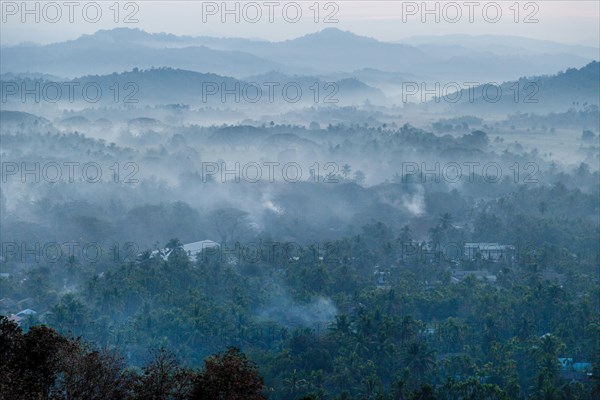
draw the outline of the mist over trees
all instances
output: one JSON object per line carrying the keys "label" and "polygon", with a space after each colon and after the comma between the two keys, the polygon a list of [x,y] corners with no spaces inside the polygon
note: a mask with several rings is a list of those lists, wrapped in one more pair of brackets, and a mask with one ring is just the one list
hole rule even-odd
{"label": "mist over trees", "polygon": [[[600,123],[597,49],[522,38],[521,42],[502,36],[414,37],[392,44],[333,28],[281,42],[148,33],[142,30],[118,28],[51,45],[2,46],[0,82],[0,152],[2,156],[0,198],[0,398],[12,399],[220,399],[233,400],[600,399]],[[435,85],[472,78],[478,84],[444,93]],[[490,100],[487,81],[503,94],[497,101]]]}

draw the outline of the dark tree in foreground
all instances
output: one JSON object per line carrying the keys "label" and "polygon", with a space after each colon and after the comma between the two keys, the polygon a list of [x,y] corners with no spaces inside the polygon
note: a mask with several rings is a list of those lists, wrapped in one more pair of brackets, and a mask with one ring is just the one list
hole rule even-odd
{"label": "dark tree in foreground", "polygon": [[102,350],[96,350],[78,339],[67,339],[46,326],[32,327],[25,335],[17,324],[0,315],[0,400],[165,400],[262,400],[266,398],[262,395],[263,381],[252,362],[237,349],[229,348],[225,353],[212,356],[205,360],[205,369],[201,372],[180,366],[173,354],[165,350],[158,350],[151,361],[139,373],[134,369],[127,369],[122,359],[118,354]]}
{"label": "dark tree in foreground", "polygon": [[153,353],[153,357],[151,362],[142,368],[142,374],[136,377],[135,382],[135,399],[144,400],[158,400],[167,399],[180,400],[189,399],[189,395],[195,375],[194,371],[181,367],[178,362],[174,354],[164,349],[160,349]]}
{"label": "dark tree in foreground", "polygon": [[21,329],[13,322],[4,317],[0,317],[0,399],[29,399],[38,398],[45,399],[50,398],[50,394],[56,380],[59,361],[59,352],[68,341],[52,330],[46,327],[33,327],[23,336]]}
{"label": "dark tree in foreground", "polygon": [[192,399],[197,400],[203,399],[226,400],[262,400],[266,398],[261,394],[263,386],[263,381],[258,373],[255,365],[247,359],[245,355],[235,348],[229,348],[225,353],[212,356],[205,360],[205,368],[198,378]]}

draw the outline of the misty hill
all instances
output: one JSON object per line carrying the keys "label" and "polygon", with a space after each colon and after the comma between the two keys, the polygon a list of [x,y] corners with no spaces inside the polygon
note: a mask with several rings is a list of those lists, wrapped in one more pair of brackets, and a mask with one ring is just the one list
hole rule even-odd
{"label": "misty hill", "polygon": [[51,123],[46,118],[40,117],[29,113],[17,111],[12,111],[0,110],[0,120],[3,126],[23,124],[32,125],[46,124]]}
{"label": "misty hill", "polygon": [[38,71],[43,68],[42,72],[62,76],[80,76],[86,74],[106,74],[118,71],[130,70],[135,67],[145,68],[166,66],[203,72],[217,72],[230,75],[242,75],[250,73],[260,73],[280,66],[277,62],[261,59],[253,55],[239,51],[217,51],[204,46],[188,46],[184,48],[157,47],[162,42],[151,35],[139,30],[120,29],[109,31],[101,31],[94,35],[87,35],[74,40],[42,46],[25,45],[2,48],[3,56],[0,61],[1,71],[14,72]]}
{"label": "misty hill", "polygon": [[[237,84],[242,84],[243,82],[231,77],[208,73],[200,73],[187,70],[166,68],[144,69],[133,68],[133,70],[117,74],[103,75],[90,75],[75,79],[83,85],[93,82],[107,89],[116,83],[123,89],[123,96],[130,95],[131,100],[141,104],[193,103],[198,103],[202,102],[203,85],[214,84],[219,86],[224,85],[229,88],[233,88]],[[127,90],[126,85],[131,84],[137,85]],[[111,103],[112,98],[106,100]]]}
{"label": "misty hill", "polygon": [[[552,72],[572,66],[582,66],[598,57],[598,50],[591,47],[567,45],[559,43],[512,36],[484,35],[479,36],[459,35],[450,35],[439,38],[434,36],[419,36],[393,43],[380,41],[335,28],[326,29],[291,40],[275,43],[251,40],[214,38],[186,38],[191,43],[200,44],[214,49],[229,50],[243,50],[269,60],[284,60],[288,64],[324,73],[331,72],[347,72],[366,69],[401,72],[405,75],[412,73],[440,78],[466,79],[473,80],[509,79],[519,76]],[[389,79],[385,84],[393,84],[394,80]]]}
{"label": "misty hill", "polygon": [[262,41],[243,38],[225,38],[206,36],[191,36],[185,35],[179,36],[174,34],[164,33],[149,33],[137,28],[115,28],[111,30],[100,30],[93,34],[89,35],[83,35],[77,40],[90,45],[94,45],[99,42],[116,43],[125,43],[158,48],[176,48],[202,46],[216,50],[233,51],[245,51],[248,47],[254,44],[269,43],[266,41]]}
{"label": "misty hill", "polygon": [[[470,102],[468,89],[462,90],[459,102],[453,108],[462,111],[484,112],[490,114],[499,114],[519,112],[558,112],[589,105],[599,106],[600,82],[598,78],[600,74],[600,62],[594,61],[579,69],[571,68],[553,75],[536,76],[527,78],[523,77],[516,81],[509,81],[499,85],[501,95],[497,101],[493,101],[496,95],[496,90],[489,87],[487,97],[483,94],[486,89],[483,85],[473,89],[474,99]],[[446,108],[452,102],[442,99],[440,106]],[[428,105],[433,105],[434,101],[430,101]]]}
{"label": "misty hill", "polygon": [[[201,38],[179,37],[169,34],[150,34],[138,29],[119,28],[108,31],[103,29],[92,35],[85,35],[75,40],[42,46],[26,45],[3,48],[4,57],[0,63],[3,71],[17,72],[38,70],[43,64],[45,73],[74,76],[89,73],[103,74],[130,69],[136,67],[144,68],[165,66],[199,71],[234,75],[263,73],[273,69],[322,71],[351,70],[366,67],[375,67],[383,69],[406,69],[419,60],[425,61],[420,51],[410,46],[381,42],[336,29],[328,29],[292,40],[277,43],[237,39]],[[280,60],[285,60],[288,68],[283,67]]]}
{"label": "misty hill", "polygon": [[[509,35],[472,35],[456,34],[439,36],[432,35],[414,36],[398,41],[398,43],[415,46],[427,54],[436,56],[443,59],[445,73],[449,76],[483,82],[511,80],[518,76],[528,76],[544,74],[551,74],[557,71],[572,67],[581,67],[594,60],[599,60],[599,49],[589,46],[573,45]],[[430,71],[426,66],[421,72]]]}
{"label": "misty hill", "polygon": [[[501,44],[496,36],[475,37],[451,36],[443,41],[432,38],[410,39],[402,43],[384,42],[334,28],[329,28],[294,39],[278,42],[232,38],[178,36],[164,33],[153,34],[137,29],[119,28],[111,30],[101,30],[92,35],[85,35],[75,40],[41,46],[26,44],[17,46],[3,47],[3,55],[0,66],[6,72],[21,72],[32,71],[64,76],[80,76],[86,74],[105,74],[135,68],[165,67],[240,77],[278,70],[288,74],[319,75],[367,69],[431,76],[432,79],[480,81],[508,80],[520,76],[546,74],[566,68],[583,66],[594,59],[591,48],[518,38],[512,41],[518,45]],[[395,80],[391,79],[383,84],[393,84]],[[531,48],[536,46],[537,50],[533,53]]]}
{"label": "misty hill", "polygon": [[348,31],[343,31],[336,28],[328,28],[321,31],[302,36],[295,39],[278,42],[259,41],[255,40],[214,38],[202,37],[188,40],[192,43],[200,43],[210,48],[230,51],[237,50],[243,50],[262,58],[277,61],[284,60],[288,67],[294,66],[294,70],[309,71],[313,73],[328,73],[340,71],[350,71],[369,67],[395,71],[409,69],[415,64],[430,61],[418,48],[401,44],[381,42],[372,38],[357,35]]}
{"label": "misty hill", "polygon": [[[368,99],[372,102],[381,104],[387,101],[382,91],[366,83],[356,76],[357,74],[343,74],[339,78],[333,74],[326,77],[318,76],[288,75],[278,71],[271,71],[265,74],[251,76],[243,79],[248,82],[253,82],[265,85],[270,82],[276,82],[282,86],[288,84],[297,83],[311,96],[315,99],[314,95],[318,95],[318,100],[314,103],[323,103],[334,104],[341,103],[345,104],[362,103],[362,100]],[[315,85],[319,86],[318,94]]]}
{"label": "misty hill", "polygon": [[7,81],[18,79],[40,79],[52,81],[60,81],[66,78],[53,75],[35,72],[31,73],[26,72],[14,73],[4,73],[0,74],[0,80]]}
{"label": "misty hill", "polygon": [[[187,70],[167,68],[140,69],[136,68],[130,71],[105,75],[88,75],[69,81],[75,86],[73,103],[69,98],[68,84],[64,82],[54,82],[41,79],[14,79],[9,81],[19,87],[33,88],[37,83],[42,88],[48,88],[48,97],[54,97],[54,90],[51,85],[59,86],[62,90],[61,105],[71,104],[96,106],[101,105],[108,106],[184,104],[199,106],[211,105],[221,107],[252,107],[263,104],[296,105],[340,104],[344,105],[361,104],[365,101],[384,103],[386,99],[382,92],[354,78],[347,78],[331,82],[308,76],[290,76],[279,73],[256,75],[245,80],[209,73],[201,73]],[[7,94],[7,105],[22,106],[20,93]],[[85,101],[83,88],[88,88],[87,93],[88,98],[98,98],[98,101]],[[3,85],[0,89],[1,94],[9,89],[8,85]],[[96,94],[99,86],[101,95]],[[42,98],[42,104],[49,102]]]}
{"label": "misty hill", "polygon": [[333,28],[329,28],[319,32],[303,36],[299,38],[277,43],[254,50],[254,54],[258,54],[263,57],[272,59],[277,57],[295,65],[308,68],[318,68],[323,71],[346,71],[364,68],[373,68],[397,71],[406,71],[411,69],[414,65],[429,62],[429,58],[417,48],[400,44],[381,42],[371,38],[359,36],[354,33]]}
{"label": "misty hill", "polygon": [[400,43],[419,47],[423,49],[438,51],[442,51],[450,47],[453,51],[461,49],[487,52],[499,55],[522,54],[565,54],[569,54],[588,59],[598,59],[599,54],[598,49],[591,46],[576,45],[559,43],[551,41],[506,35],[477,35],[454,34],[450,35],[423,35],[413,36],[397,41]]}

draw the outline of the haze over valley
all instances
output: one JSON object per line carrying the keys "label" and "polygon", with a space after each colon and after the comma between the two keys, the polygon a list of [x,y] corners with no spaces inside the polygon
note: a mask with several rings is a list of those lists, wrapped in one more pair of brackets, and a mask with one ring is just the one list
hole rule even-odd
{"label": "haze over valley", "polygon": [[[315,7],[355,18],[339,24],[311,23],[307,9],[294,37],[282,30],[268,40],[245,34],[245,20],[232,24],[228,36],[211,34],[207,24],[186,35],[165,19],[163,32],[151,24],[111,24],[105,18],[93,33],[84,22],[56,24],[65,40],[51,41],[43,35],[45,23],[19,23],[20,4],[6,2],[0,50],[0,236],[0,399],[271,399],[275,400],[522,399],[596,399],[600,394],[600,49],[585,41],[539,37],[560,25],[543,3],[515,3],[523,13],[535,4],[541,11],[527,36],[518,13],[519,27],[500,33],[483,19],[468,33],[437,22],[411,31],[361,33],[366,23],[390,27],[384,5],[374,4],[369,12],[358,3],[315,3]],[[563,24],[580,22],[591,38],[589,19],[565,7]],[[173,3],[164,17],[182,15],[185,6]],[[142,5],[116,2],[122,12]],[[104,16],[124,17],[106,4]],[[84,33],[70,34],[80,23]]]}

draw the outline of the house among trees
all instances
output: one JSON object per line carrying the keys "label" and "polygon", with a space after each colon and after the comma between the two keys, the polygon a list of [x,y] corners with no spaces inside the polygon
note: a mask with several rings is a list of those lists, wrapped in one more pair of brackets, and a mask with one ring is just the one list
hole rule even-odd
{"label": "house among trees", "polygon": [[477,280],[486,282],[491,283],[495,283],[497,279],[497,276],[490,273],[486,271],[478,271],[460,270],[452,271],[451,282],[454,283],[459,283],[465,279],[469,276],[473,276]]}
{"label": "house among trees", "polygon": [[33,310],[28,308],[17,313],[16,315],[21,318],[25,318],[31,316],[33,316],[37,314],[37,312]]}
{"label": "house among trees", "polygon": [[374,274],[376,286],[379,289],[388,289],[391,287],[388,283],[389,271],[384,271],[378,266],[380,265],[375,265],[374,270]]}
{"label": "house among trees", "polygon": [[574,362],[573,358],[567,357],[558,358],[561,370],[561,374],[564,378],[572,380],[583,380],[587,378],[592,376],[592,364],[588,362]]}
{"label": "house among trees", "polygon": [[511,245],[503,245],[496,243],[465,243],[464,248],[464,257],[469,260],[474,260],[480,257],[481,259],[491,261],[498,261],[502,260],[513,261],[515,257],[515,247]]}
{"label": "house among trees", "polygon": [[[183,245],[182,248],[191,260],[193,259],[205,249],[216,248],[221,247],[218,243],[211,240],[204,240]],[[170,254],[173,252],[174,248],[166,248],[161,250],[156,250],[152,252],[152,255],[160,254],[161,257],[165,260],[167,260]]]}
{"label": "house among trees", "polygon": [[12,315],[8,316],[8,320],[9,320],[20,326],[23,322],[28,320],[31,318],[35,318],[37,314],[38,313],[34,310],[28,308],[21,311],[15,314],[10,314]]}

